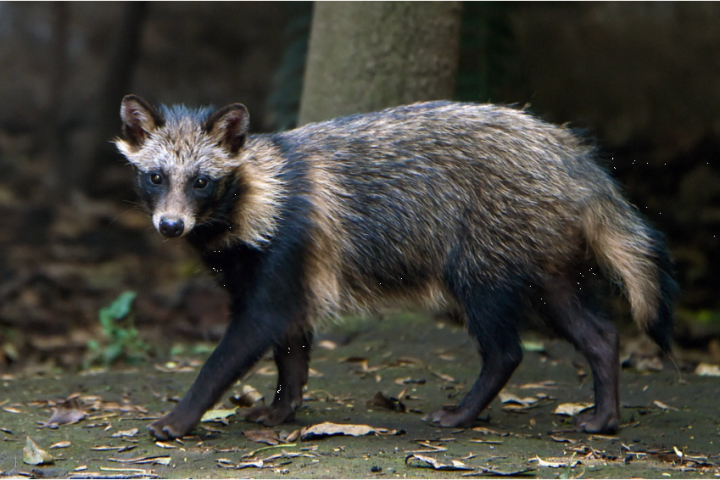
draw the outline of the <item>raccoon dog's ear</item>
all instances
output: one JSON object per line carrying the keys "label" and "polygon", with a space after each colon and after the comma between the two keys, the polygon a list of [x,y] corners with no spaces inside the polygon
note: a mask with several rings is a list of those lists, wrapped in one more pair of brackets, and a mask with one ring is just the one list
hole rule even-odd
{"label": "raccoon dog's ear", "polygon": [[135,147],[142,145],[146,139],[155,129],[164,125],[165,121],[164,117],[153,107],[147,102],[141,98],[135,95],[126,95],[122,101],[120,113],[123,125],[122,126],[123,135],[128,143]]}
{"label": "raccoon dog's ear", "polygon": [[213,113],[205,122],[203,126],[204,130],[212,136],[216,138],[218,142],[234,154],[238,152],[243,146],[247,137],[249,126],[249,114],[247,109],[243,104],[235,103],[222,108]]}

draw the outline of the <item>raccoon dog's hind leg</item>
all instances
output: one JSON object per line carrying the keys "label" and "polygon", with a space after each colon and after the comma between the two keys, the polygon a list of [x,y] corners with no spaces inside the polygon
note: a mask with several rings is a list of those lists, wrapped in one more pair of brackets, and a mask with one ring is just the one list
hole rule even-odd
{"label": "raccoon dog's hind leg", "polygon": [[262,423],[267,426],[275,426],[285,422],[290,422],[294,420],[295,412],[301,407],[303,394],[302,390],[308,379],[310,352],[313,339],[313,333],[309,328],[291,327],[284,340],[273,348],[274,358],[278,371],[278,383],[273,401],[270,406],[263,405],[250,409],[244,416],[245,420]]}
{"label": "raccoon dog's hind leg", "polygon": [[543,301],[540,306],[542,315],[549,324],[559,335],[568,340],[579,350],[588,361],[593,375],[595,398],[595,414],[584,414],[576,417],[576,423],[579,428],[589,433],[616,433],[619,427],[619,335],[614,325],[597,313],[588,294],[581,294],[571,280],[565,277],[557,277],[546,281],[544,287]]}
{"label": "raccoon dog's hind leg", "polygon": [[517,329],[522,311],[521,292],[519,288],[463,284],[455,282],[448,282],[451,289],[466,312],[468,332],[477,343],[482,359],[482,370],[477,380],[467,395],[457,407],[445,407],[428,415],[425,419],[434,424],[445,427],[469,427],[496,396],[503,387],[522,360],[522,352],[519,334]]}

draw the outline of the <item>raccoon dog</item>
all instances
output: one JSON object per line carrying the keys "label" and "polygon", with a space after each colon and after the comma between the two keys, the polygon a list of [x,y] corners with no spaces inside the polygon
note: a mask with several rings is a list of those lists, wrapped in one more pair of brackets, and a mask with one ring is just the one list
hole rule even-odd
{"label": "raccoon dog", "polygon": [[155,108],[137,96],[125,96],[121,108],[124,138],[116,141],[117,147],[137,169],[137,187],[157,230],[167,238],[185,237],[231,296],[231,320],[225,335],[176,409],[150,425],[151,433],[160,440],[186,435],[226,390],[272,347],[279,374],[277,392],[271,405],[252,408],[245,418],[270,426],[293,420],[307,379],[313,328],[319,319],[347,311],[371,311],[388,303],[400,303],[459,315],[476,342],[483,362],[479,377],[459,406],[441,409],[427,416],[428,423],[446,427],[468,427],[499,392],[522,359],[518,329],[528,312],[539,313],[555,332],[570,341],[587,358],[594,377],[595,409],[578,423],[586,432],[616,432],[619,424],[619,389],[618,332],[592,305],[591,296],[576,283],[580,266],[590,258],[624,288],[634,320],[664,349],[669,349],[672,330],[672,299],[676,288],[662,236],[647,225],[621,194],[610,176],[594,162],[592,152],[568,130],[545,123],[523,111],[498,106],[444,102],[422,103],[310,124],[287,132],[265,135],[248,135],[249,115],[244,105],[232,104],[216,111],[178,106]]}

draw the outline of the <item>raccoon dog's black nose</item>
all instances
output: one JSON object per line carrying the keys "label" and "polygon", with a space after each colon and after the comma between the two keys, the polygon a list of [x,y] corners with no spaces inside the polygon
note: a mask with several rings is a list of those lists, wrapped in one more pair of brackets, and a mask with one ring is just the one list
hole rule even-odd
{"label": "raccoon dog's black nose", "polygon": [[160,222],[159,229],[160,233],[166,237],[171,238],[179,237],[183,233],[184,227],[184,223],[182,219],[169,219],[163,217]]}

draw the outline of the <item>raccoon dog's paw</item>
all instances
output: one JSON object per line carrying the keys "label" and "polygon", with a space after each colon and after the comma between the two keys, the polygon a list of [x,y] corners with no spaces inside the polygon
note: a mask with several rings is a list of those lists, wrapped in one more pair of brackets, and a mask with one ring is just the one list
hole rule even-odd
{"label": "raccoon dog's paw", "polygon": [[276,426],[282,423],[291,422],[295,419],[295,414],[290,407],[281,406],[260,406],[249,409],[244,415],[245,421],[260,423],[269,427]]}
{"label": "raccoon dog's paw", "polygon": [[619,420],[614,414],[600,415],[593,413],[588,412],[575,416],[573,420],[576,430],[588,433],[607,434],[614,434],[618,432],[619,428]]}
{"label": "raccoon dog's paw", "polygon": [[423,419],[434,426],[454,428],[467,428],[471,426],[478,415],[473,412],[471,412],[467,409],[458,407],[442,407],[444,408],[431,413]]}
{"label": "raccoon dog's paw", "polygon": [[178,415],[177,416],[174,411],[166,415],[155,421],[147,427],[153,437],[159,440],[170,440],[182,437],[189,433],[197,422],[190,423],[185,419]]}

